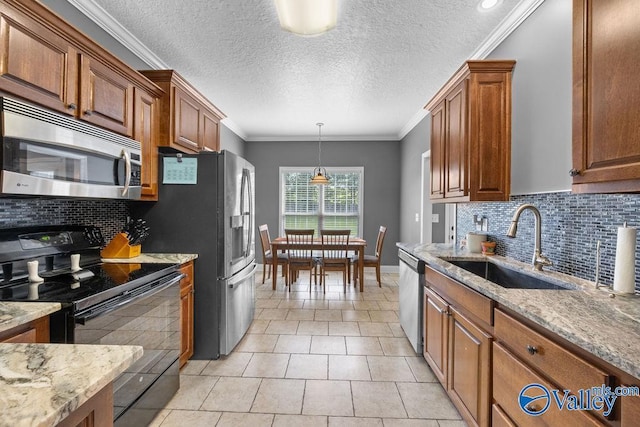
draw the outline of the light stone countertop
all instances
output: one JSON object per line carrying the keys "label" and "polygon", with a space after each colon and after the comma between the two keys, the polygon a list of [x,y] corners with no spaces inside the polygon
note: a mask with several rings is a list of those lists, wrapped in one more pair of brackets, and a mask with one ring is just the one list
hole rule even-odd
{"label": "light stone countertop", "polygon": [[[432,268],[441,272],[494,300],[499,304],[515,312],[549,330],[625,372],[640,379],[640,295],[611,297],[608,288],[596,290],[594,282],[551,271],[537,272],[532,270],[531,265],[500,256],[485,256],[481,254],[472,254],[456,249],[451,244],[434,244],[424,245],[397,243],[398,247],[412,254],[426,263]],[[486,260],[572,288],[573,290],[509,289],[495,284],[448,262],[447,259],[470,260],[477,259]]]}
{"label": "light stone countertop", "polygon": [[144,350],[139,346],[78,345],[72,344],[6,344],[0,344],[0,427],[12,427],[53,426],[57,424],[115,379],[121,373],[142,356]]}
{"label": "light stone countertop", "polygon": [[0,302],[0,332],[2,332],[48,315],[61,309],[61,303],[37,302]]}
{"label": "light stone countertop", "polygon": [[197,254],[162,253],[143,253],[138,256],[131,258],[103,258],[101,261],[111,263],[162,263],[183,264],[187,262],[198,258]]}

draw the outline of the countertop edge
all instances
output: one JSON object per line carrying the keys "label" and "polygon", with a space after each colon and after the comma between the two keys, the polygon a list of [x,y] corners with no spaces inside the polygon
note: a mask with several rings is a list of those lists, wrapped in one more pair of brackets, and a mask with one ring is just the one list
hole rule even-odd
{"label": "countertop edge", "polygon": [[60,303],[42,302],[22,302],[0,301],[0,332],[3,332],[48,315],[58,311],[62,308]]}
{"label": "countertop edge", "polygon": [[198,258],[198,254],[178,253],[143,253],[138,256],[131,258],[103,258],[101,262],[110,263],[162,263],[183,264]]}

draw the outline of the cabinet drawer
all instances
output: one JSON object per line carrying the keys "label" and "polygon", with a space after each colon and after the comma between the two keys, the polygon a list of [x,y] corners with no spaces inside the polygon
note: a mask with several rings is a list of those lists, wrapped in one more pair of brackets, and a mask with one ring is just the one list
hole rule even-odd
{"label": "cabinet drawer", "polygon": [[[583,411],[560,410],[554,402],[552,397],[535,400],[530,404],[533,410],[538,410],[544,408],[545,404],[549,403],[548,409],[539,416],[528,415],[519,405],[519,395],[523,388],[530,384],[536,384],[544,386],[549,391],[555,388],[517,359],[499,344],[493,343],[493,399],[504,411],[507,417],[519,426],[533,425],[560,426],[596,426],[601,424],[590,415]],[[524,393],[528,396],[536,395],[536,393]]]}
{"label": "cabinet drawer", "polygon": [[[621,427],[631,426],[637,424],[640,419],[640,396],[624,396],[618,398],[620,402],[621,412]],[[630,386],[628,385],[623,385],[624,386]]]}
{"label": "cabinet drawer", "polygon": [[608,374],[550,340],[534,331],[530,328],[512,317],[499,310],[495,310],[495,325],[494,332],[496,337],[501,341],[517,356],[531,366],[537,369],[558,385],[562,387],[573,391],[606,385],[610,385],[611,378]]}
{"label": "cabinet drawer", "polygon": [[452,306],[464,309],[478,320],[484,322],[489,326],[493,324],[493,301],[477,292],[437,271],[427,267],[425,270],[425,278],[428,285],[434,289],[447,300]]}
{"label": "cabinet drawer", "polygon": [[517,427],[513,422],[504,412],[500,406],[496,404],[492,404],[492,427]]}

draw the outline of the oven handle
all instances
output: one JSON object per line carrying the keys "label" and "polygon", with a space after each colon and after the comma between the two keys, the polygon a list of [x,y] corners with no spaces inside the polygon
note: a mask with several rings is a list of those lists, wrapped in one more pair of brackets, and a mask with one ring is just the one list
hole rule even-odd
{"label": "oven handle", "polygon": [[149,289],[140,293],[135,293],[135,288],[132,292],[136,294],[124,294],[115,302],[93,310],[89,309],[85,311],[86,315],[80,313],[74,317],[75,324],[85,325],[87,321],[89,321],[99,316],[107,314],[116,310],[125,305],[156,294],[161,291],[166,289],[180,282],[186,275],[179,273],[179,275],[165,283],[156,287],[153,287]]}

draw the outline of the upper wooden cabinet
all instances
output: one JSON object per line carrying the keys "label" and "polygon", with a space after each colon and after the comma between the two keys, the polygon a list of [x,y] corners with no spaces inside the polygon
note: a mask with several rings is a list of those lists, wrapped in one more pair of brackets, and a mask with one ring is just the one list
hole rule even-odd
{"label": "upper wooden cabinet", "polygon": [[223,113],[187,82],[175,70],[145,70],[140,72],[157,84],[165,91],[165,96],[161,98],[159,108],[160,124],[158,145],[175,149],[183,152],[194,153],[205,150],[214,151],[219,151],[219,121],[226,117]]}
{"label": "upper wooden cabinet", "polygon": [[637,107],[640,103],[640,89],[636,76],[640,67],[640,31],[640,11],[637,0],[610,0],[606,1],[574,0],[573,7],[573,168],[570,172],[573,177],[572,191],[577,192],[640,192],[640,111]]}
{"label": "upper wooden cabinet", "polygon": [[511,75],[515,60],[484,60],[466,62],[425,107],[431,114],[431,182],[430,197],[433,202],[509,201],[510,189],[511,135]]}

